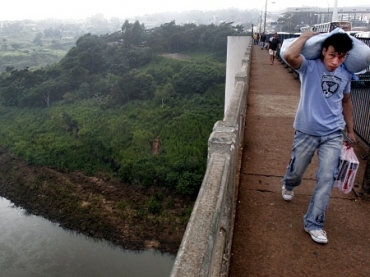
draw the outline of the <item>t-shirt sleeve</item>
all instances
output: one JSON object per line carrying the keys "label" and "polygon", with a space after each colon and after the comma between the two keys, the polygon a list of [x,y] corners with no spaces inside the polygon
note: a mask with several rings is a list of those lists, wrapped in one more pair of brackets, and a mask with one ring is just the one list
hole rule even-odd
{"label": "t-shirt sleeve", "polygon": [[347,83],[343,92],[345,94],[346,94],[350,93],[351,89],[351,81],[347,82]]}
{"label": "t-shirt sleeve", "polygon": [[306,71],[308,66],[308,62],[306,58],[301,54],[300,55],[302,58],[302,62],[301,66],[297,69],[295,70],[301,74],[305,72]]}

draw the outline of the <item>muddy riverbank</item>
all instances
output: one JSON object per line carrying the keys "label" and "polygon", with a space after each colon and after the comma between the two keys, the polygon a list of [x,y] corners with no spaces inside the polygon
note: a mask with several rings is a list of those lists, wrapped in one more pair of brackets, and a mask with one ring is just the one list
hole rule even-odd
{"label": "muddy riverbank", "polygon": [[92,177],[76,172],[59,172],[50,168],[32,166],[13,156],[4,149],[0,149],[0,196],[5,197],[16,205],[25,209],[31,214],[39,215],[53,222],[57,222],[64,228],[80,232],[95,238],[105,239],[125,249],[136,250],[143,250],[149,248],[154,248],[166,253],[176,254],[177,250],[180,245],[194,202],[175,195],[167,189],[158,187],[144,188],[123,184],[117,180],[101,175]]}

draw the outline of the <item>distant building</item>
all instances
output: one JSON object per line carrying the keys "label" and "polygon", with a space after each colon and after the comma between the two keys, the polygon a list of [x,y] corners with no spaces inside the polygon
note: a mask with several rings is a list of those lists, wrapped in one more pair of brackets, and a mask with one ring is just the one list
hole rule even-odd
{"label": "distant building", "polygon": [[[302,24],[310,25],[332,21],[332,17],[334,8],[328,6],[327,8],[317,7],[313,7],[306,6],[302,7],[289,7],[283,10],[279,11],[280,16],[289,15],[297,15],[301,16],[302,20]],[[370,6],[355,6],[351,7],[337,7],[337,19],[345,21],[351,21],[353,26],[363,26],[369,24],[370,16]]]}

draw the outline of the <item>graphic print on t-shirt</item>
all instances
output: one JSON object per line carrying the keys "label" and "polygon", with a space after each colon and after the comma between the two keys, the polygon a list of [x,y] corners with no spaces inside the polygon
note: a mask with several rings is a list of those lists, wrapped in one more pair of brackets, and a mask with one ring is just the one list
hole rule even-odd
{"label": "graphic print on t-shirt", "polygon": [[327,98],[332,96],[333,95],[338,91],[341,81],[341,79],[335,76],[329,75],[325,75],[325,73],[322,77],[322,79],[321,86],[324,94]]}

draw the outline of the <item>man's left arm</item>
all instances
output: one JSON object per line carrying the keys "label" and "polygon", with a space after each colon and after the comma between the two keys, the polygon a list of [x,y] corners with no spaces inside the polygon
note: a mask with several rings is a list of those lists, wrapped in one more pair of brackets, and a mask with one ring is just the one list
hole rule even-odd
{"label": "man's left arm", "polygon": [[344,94],[344,98],[342,100],[343,114],[344,120],[346,124],[346,129],[348,138],[352,140],[354,142],[356,142],[356,137],[354,131],[354,127],[352,111],[353,109],[352,102],[350,97],[350,93],[346,93],[348,94]]}

